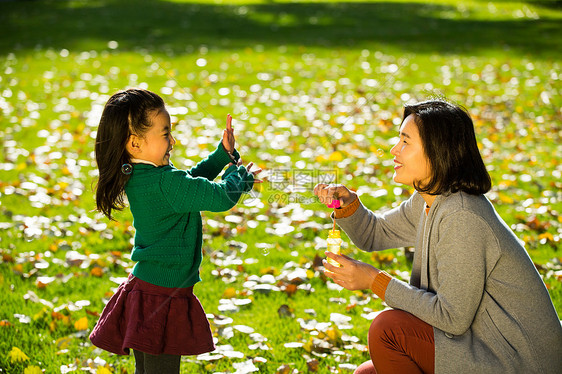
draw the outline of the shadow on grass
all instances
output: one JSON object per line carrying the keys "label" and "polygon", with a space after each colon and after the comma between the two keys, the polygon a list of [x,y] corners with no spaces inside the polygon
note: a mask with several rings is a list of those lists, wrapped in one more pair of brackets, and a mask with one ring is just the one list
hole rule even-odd
{"label": "shadow on grass", "polygon": [[213,49],[241,48],[260,44],[266,47],[279,45],[336,48],[376,48],[384,51],[401,52],[480,54],[489,49],[505,49],[513,53],[547,57],[559,56],[562,43],[562,22],[558,19],[543,18],[539,19],[477,20],[458,16],[456,8],[439,5],[412,3],[338,3],[330,2],[308,3],[267,3],[243,5],[222,5],[141,0],[101,0],[88,2],[46,1],[0,1],[0,54],[43,48],[78,50],[105,49],[109,40],[118,41],[120,50],[144,49],[178,54],[189,53],[203,45]]}
{"label": "shadow on grass", "polygon": [[562,0],[530,0],[525,2],[533,5],[540,6],[545,8],[558,9],[562,9]]}

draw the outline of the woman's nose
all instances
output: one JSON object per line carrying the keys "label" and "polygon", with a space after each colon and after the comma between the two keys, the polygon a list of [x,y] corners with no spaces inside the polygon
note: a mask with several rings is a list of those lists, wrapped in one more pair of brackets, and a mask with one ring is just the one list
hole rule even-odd
{"label": "woman's nose", "polygon": [[390,152],[392,155],[397,156],[399,152],[399,142],[393,146],[390,151]]}

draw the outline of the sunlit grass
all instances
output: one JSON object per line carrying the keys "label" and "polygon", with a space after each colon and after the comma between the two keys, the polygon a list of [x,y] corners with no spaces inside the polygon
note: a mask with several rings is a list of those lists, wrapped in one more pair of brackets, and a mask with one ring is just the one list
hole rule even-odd
{"label": "sunlit grass", "polygon": [[[92,153],[96,127],[103,104],[114,91],[131,86],[143,86],[162,95],[174,119],[177,143],[171,159],[177,167],[191,167],[217,145],[227,113],[232,113],[239,147],[245,161],[256,161],[265,171],[260,193],[227,213],[204,213],[205,256],[201,271],[203,281],[194,288],[208,314],[233,318],[232,324],[213,326],[220,346],[230,345],[244,356],[207,361],[184,357],[183,372],[235,372],[234,365],[250,361],[263,372],[274,372],[283,365],[307,373],[307,361],[319,360],[319,372],[343,372],[369,358],[364,349],[370,319],[362,316],[385,307],[368,294],[332,290],[315,265],[324,252],[320,244],[331,224],[328,208],[314,201],[311,188],[324,176],[336,173],[338,181],[358,190],[365,205],[373,209],[388,208],[407,198],[409,192],[393,183],[389,151],[403,103],[439,94],[466,106],[473,115],[481,150],[495,184],[489,197],[521,240],[544,278],[558,312],[562,314],[562,289],[560,285],[561,179],[560,49],[560,9],[552,2],[462,2],[449,1],[341,2],[182,2],[57,2],[0,2],[0,31],[12,37],[0,39],[0,285],[3,291],[0,312],[0,369],[10,373],[35,365],[50,373],[69,369],[134,373],[134,361],[92,348],[87,337],[117,281],[130,269],[131,214],[124,210],[113,223],[93,212],[92,184],[96,176]],[[348,254],[405,277],[411,266],[400,248],[383,258],[360,252],[346,238]],[[331,312],[350,316],[352,328],[340,330],[348,340],[330,340],[325,331],[303,329],[298,319],[315,319],[335,327]],[[247,281],[270,274],[280,290],[264,294],[254,291]],[[246,325],[268,339],[261,348],[249,349],[255,342],[249,334],[224,328]],[[251,299],[236,312],[220,312],[222,298]],[[309,270],[294,290],[283,274],[298,269]],[[20,348],[30,359],[15,363],[7,354],[14,346]],[[80,331],[76,322],[86,317],[89,329]],[[311,345],[315,337],[331,345],[323,348]],[[285,343],[302,343],[301,348],[286,348]]]}

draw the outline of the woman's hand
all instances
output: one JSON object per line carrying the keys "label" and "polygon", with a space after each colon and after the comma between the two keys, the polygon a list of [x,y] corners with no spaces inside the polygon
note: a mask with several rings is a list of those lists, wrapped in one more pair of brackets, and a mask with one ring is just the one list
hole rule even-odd
{"label": "woman's hand", "polygon": [[357,194],[349,189],[343,185],[339,184],[332,184],[328,185],[319,183],[314,188],[314,194],[318,197],[320,202],[324,204],[330,204],[334,200],[339,200],[341,208],[350,204],[357,198]]}
{"label": "woman's hand", "polygon": [[370,265],[343,255],[338,255],[327,251],[326,255],[341,265],[340,267],[334,266],[328,263],[326,259],[323,260],[324,272],[325,275],[330,278],[337,284],[349,290],[359,290],[370,289],[373,282],[380,270]]}
{"label": "woman's hand", "polygon": [[230,154],[234,151],[235,147],[235,143],[234,130],[232,127],[231,122],[232,124],[232,118],[230,114],[228,114],[227,117],[226,124],[226,128],[223,132],[222,144],[225,150]]}

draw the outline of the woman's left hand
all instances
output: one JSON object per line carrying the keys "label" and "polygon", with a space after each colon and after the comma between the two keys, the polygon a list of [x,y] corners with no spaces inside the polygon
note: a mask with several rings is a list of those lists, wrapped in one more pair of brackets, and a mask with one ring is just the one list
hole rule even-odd
{"label": "woman's left hand", "polygon": [[357,290],[370,289],[373,282],[380,270],[369,264],[356,260],[344,255],[338,255],[327,251],[326,256],[332,259],[340,264],[340,267],[334,266],[328,263],[327,260],[323,260],[323,264],[325,268],[324,273],[327,277],[331,278],[335,283],[349,290]]}
{"label": "woman's left hand", "polygon": [[327,204],[332,203],[335,199],[339,200],[341,207],[344,207],[354,202],[357,197],[356,193],[350,190],[346,186],[339,184],[328,184],[318,183],[314,188],[314,193],[318,198],[321,203]]}
{"label": "woman's left hand", "polygon": [[234,151],[235,147],[235,143],[234,130],[232,127],[232,118],[230,114],[228,114],[227,117],[226,124],[226,128],[223,132],[222,144],[224,148],[228,153],[232,153]]}

